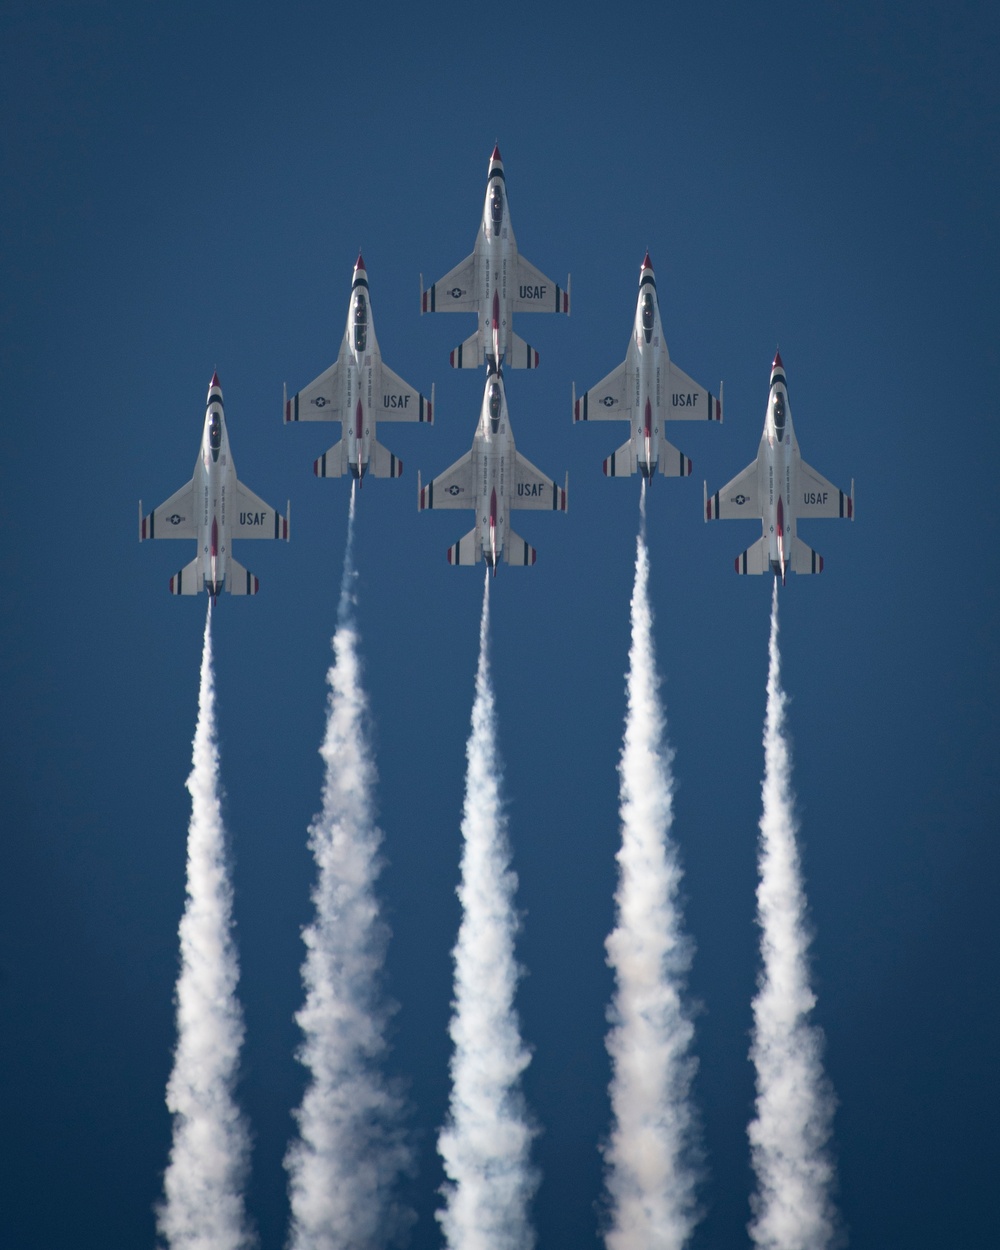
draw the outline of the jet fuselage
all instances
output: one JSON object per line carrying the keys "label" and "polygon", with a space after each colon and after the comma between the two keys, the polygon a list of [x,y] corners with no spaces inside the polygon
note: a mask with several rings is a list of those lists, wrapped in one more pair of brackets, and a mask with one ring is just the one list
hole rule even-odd
{"label": "jet fuselage", "polygon": [[235,492],[232,488],[237,480],[231,454],[225,421],[222,393],[217,377],[213,377],[208,396],[201,451],[194,473],[194,496],[197,510],[196,519],[198,550],[206,590],[215,601],[224,588],[230,544],[231,518],[228,511],[235,499]]}
{"label": "jet fuselage", "polygon": [[349,418],[344,424],[350,473],[360,484],[369,466],[373,433],[375,427],[374,362],[378,357],[378,347],[371,312],[366,272],[360,259],[355,268],[345,336],[348,347],[346,362],[346,408]]}
{"label": "jet fuselage", "polygon": [[509,216],[502,162],[496,150],[490,163],[481,229],[476,248],[480,304],[480,319],[483,341],[496,362],[502,362],[508,352],[508,329],[511,325],[513,284],[516,277],[517,246]]}
{"label": "jet fuselage", "polygon": [[761,475],[759,479],[764,485],[763,498],[763,526],[768,539],[770,568],[784,583],[796,527],[797,477],[796,469],[799,461],[792,422],[783,367],[777,363],[772,370],[771,385],[759,455]]}
{"label": "jet fuselage", "polygon": [[473,444],[473,479],[475,483],[477,525],[484,558],[495,576],[498,563],[502,556],[513,481],[514,441],[510,429],[503,378],[501,372],[490,370],[485,388],[480,420]]}
{"label": "jet fuselage", "polygon": [[631,410],[636,414],[636,427],[633,432],[636,442],[638,468],[645,478],[652,479],[658,464],[660,436],[665,415],[663,411],[669,366],[669,357],[662,330],[656,294],[655,277],[647,256],[641,272],[633,335],[628,351],[635,393]]}

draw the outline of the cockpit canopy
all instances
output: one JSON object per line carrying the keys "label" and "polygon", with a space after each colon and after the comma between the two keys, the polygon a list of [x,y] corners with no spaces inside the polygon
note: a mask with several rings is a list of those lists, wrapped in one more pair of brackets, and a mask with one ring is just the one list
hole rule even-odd
{"label": "cockpit canopy", "polygon": [[642,325],[647,334],[652,331],[654,323],[654,300],[651,292],[647,291],[643,296],[642,300],[641,309]]}
{"label": "cockpit canopy", "polygon": [[221,442],[222,424],[221,417],[218,411],[213,411],[210,416],[209,429],[209,437],[210,449],[213,454],[217,454],[221,447]]}
{"label": "cockpit canopy", "polygon": [[778,442],[782,441],[785,428],[786,414],[785,399],[784,395],[779,390],[774,399],[772,413],[774,426]]}
{"label": "cockpit canopy", "polygon": [[501,390],[498,382],[494,381],[489,384],[488,393],[488,410],[493,432],[497,431],[499,421],[501,412]]}
{"label": "cockpit canopy", "polygon": [[367,344],[368,310],[367,301],[363,292],[358,291],[355,298],[354,315],[354,347],[357,352],[365,352]]}
{"label": "cockpit canopy", "polygon": [[495,181],[490,194],[490,213],[494,236],[499,236],[501,226],[503,218],[503,192],[499,183]]}

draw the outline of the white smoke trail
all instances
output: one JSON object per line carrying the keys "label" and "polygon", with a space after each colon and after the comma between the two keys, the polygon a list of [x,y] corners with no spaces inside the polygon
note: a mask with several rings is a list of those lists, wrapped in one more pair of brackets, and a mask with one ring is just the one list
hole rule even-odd
{"label": "white smoke trail", "polygon": [[791,763],[785,728],[785,695],[781,685],[778,640],[778,584],[776,578],[772,597],[762,817],[760,822],[758,908],[763,965],[753,1006],[754,1027],[750,1054],[756,1070],[756,1114],[748,1129],[757,1183],[750,1232],[755,1244],[767,1250],[820,1250],[831,1245],[836,1233],[836,1216],[831,1195],[835,1172],[827,1149],[835,1100],[822,1066],[823,1032],[807,1022],[816,1000],[809,986],[806,905],[801,880],[790,777]]}
{"label": "white smoke trail", "polygon": [[186,1250],[234,1250],[254,1243],[246,1219],[242,1190],[248,1166],[249,1136],[233,1095],[244,1031],[241,1010],[236,996],[239,968],[232,932],[232,889],[228,873],[219,788],[211,636],[212,604],[209,600],[204,636],[198,718],[193,747],[193,768],[186,784],[192,798],[187,857],[187,900],[180,926],[181,967],[176,988],[178,1038],[166,1100],[173,1117],[173,1142],[164,1180],[164,1199],[157,1209],[158,1231],[171,1247]]}
{"label": "white smoke trail", "polygon": [[448,1180],[442,1189],[446,1207],[437,1214],[450,1250],[529,1250],[535,1241],[527,1210],[539,1180],[528,1159],[533,1135],[519,1080],[531,1057],[521,1040],[514,1001],[518,972],[513,950],[517,923],[513,902],[518,880],[510,867],[510,852],[500,794],[501,767],[497,751],[494,701],[488,657],[490,575],[487,569],[480,630],[480,647],[471,730],[467,746],[467,777],[462,826],[464,844],[459,892],[463,913],[455,951],[455,988],[450,1034],[455,1049],[451,1062],[452,1091],[447,1122],[439,1134],[438,1147]]}
{"label": "white smoke trail", "polygon": [[611,1222],[604,1239],[610,1250],[675,1250],[685,1244],[697,1220],[695,1189],[698,1177],[697,1130],[689,1092],[697,1063],[690,1053],[694,1030],[682,1003],[693,947],[683,932],[678,892],[682,874],[671,835],[673,779],[652,636],[652,615],[648,594],[649,561],[645,538],[645,484],[643,480],[634,587],[631,603],[632,635],[627,683],[628,701],[620,773],[622,841],[617,857],[619,865],[616,926],[607,939],[608,962],[615,974],[616,989],[609,1013],[611,1026],[606,1043],[612,1062],[611,1097],[613,1125],[604,1153]]}
{"label": "white smoke trail", "polygon": [[289,1175],[292,1250],[366,1250],[389,1244],[413,1218],[394,1198],[399,1175],[410,1168],[410,1153],[404,1139],[402,1099],[379,1070],[387,1049],[385,1033],[391,1005],[383,999],[380,985],[388,936],[375,895],[382,836],[374,821],[373,800],[376,775],[367,734],[367,701],[362,685],[355,614],[353,550],[355,491],[353,484],[337,627],[332,643],[335,658],[327,677],[330,688],[326,732],[321,752],[325,765],[323,808],[308,831],[318,874],[313,892],[314,920],[302,933],[307,952],[301,969],[306,1001],[295,1017],[305,1037],[297,1055],[310,1077],[296,1116],[299,1134],[284,1158]]}

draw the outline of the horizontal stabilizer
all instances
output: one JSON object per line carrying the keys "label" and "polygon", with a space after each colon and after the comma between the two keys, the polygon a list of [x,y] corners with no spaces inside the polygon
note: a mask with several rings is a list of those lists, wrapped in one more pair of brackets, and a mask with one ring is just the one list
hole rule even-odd
{"label": "horizontal stabilizer", "polygon": [[519,369],[533,369],[538,367],[539,361],[539,353],[511,330],[508,334],[507,352],[503,363],[509,367]]}
{"label": "horizontal stabilizer", "polygon": [[791,570],[798,574],[817,574],[823,571],[824,563],[823,557],[813,550],[800,539],[796,537],[793,542],[790,565]]}
{"label": "horizontal stabilizer", "polygon": [[504,558],[508,564],[516,566],[533,566],[536,561],[536,549],[511,530],[508,530],[503,552]]}
{"label": "horizontal stabilizer", "polygon": [[630,438],[615,452],[603,462],[603,470],[605,475],[610,477],[621,476],[632,476],[636,471],[636,459],[632,439]]}
{"label": "horizontal stabilizer", "polygon": [[314,462],[314,475],[320,478],[332,478],[342,476],[346,469],[346,451],[344,441],[342,438]]}
{"label": "horizontal stabilizer", "polygon": [[484,362],[484,351],[480,334],[478,328],[472,335],[450,353],[451,368],[462,369],[476,369],[482,366]]}
{"label": "horizontal stabilizer", "polygon": [[235,595],[257,595],[259,588],[259,579],[231,557],[229,557],[226,580],[226,590]]}
{"label": "horizontal stabilizer", "polygon": [[372,449],[369,466],[373,476],[381,478],[389,477],[394,478],[399,477],[403,472],[403,462],[377,440],[373,440]]}
{"label": "horizontal stabilizer", "polygon": [[692,461],[677,448],[665,440],[661,438],[657,467],[662,476],[689,476],[692,472]]}
{"label": "horizontal stabilizer", "polygon": [[479,556],[477,549],[478,530],[474,527],[455,544],[448,549],[448,563],[452,565],[471,565],[477,563]]}
{"label": "horizontal stabilizer", "polygon": [[204,577],[199,558],[195,557],[192,561],[170,579],[170,592],[175,595],[193,595],[200,594],[204,589]]}
{"label": "horizontal stabilizer", "polygon": [[734,560],[736,573],[760,575],[770,570],[769,545],[766,537],[762,536],[759,540]]}

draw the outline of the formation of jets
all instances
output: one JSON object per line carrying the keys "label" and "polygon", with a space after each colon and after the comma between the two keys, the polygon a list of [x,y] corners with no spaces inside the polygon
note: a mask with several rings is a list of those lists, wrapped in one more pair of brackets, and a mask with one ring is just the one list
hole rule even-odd
{"label": "formation of jets", "polygon": [[[537,551],[509,527],[509,514],[515,509],[567,511],[568,485],[558,486],[515,449],[505,389],[504,368],[536,369],[540,354],[513,331],[515,312],[570,313],[570,280],[563,289],[520,256],[512,228],[502,159],[497,145],[490,158],[482,220],[471,255],[421,294],[421,312],[464,312],[476,314],[477,330],[450,353],[451,366],[464,369],[485,367],[485,389],[471,450],[425,486],[418,472],[418,509],[473,509],[474,527],[447,550],[449,564],[466,565],[484,561],[495,576],[499,563],[534,565]],[[363,478],[401,476],[402,461],[376,439],[377,421],[434,422],[434,387],[429,399],[383,364],[375,332],[367,272],[360,253],[354,268],[346,328],[336,362],[306,387],[283,400],[283,421],[340,421],[342,437],[313,463],[315,476]],[[641,266],[635,318],[625,360],[596,385],[573,399],[573,421],[629,421],[629,438],[603,462],[605,476],[688,476],[692,461],[664,437],[666,420],[723,420],[722,385],[718,398],[672,363],[662,331],[653,267],[647,251]],[[139,504],[140,538],[194,538],[197,556],[169,581],[173,594],[257,594],[259,580],[234,560],[230,550],[234,538],[289,539],[289,508],[283,516],[240,483],[232,461],[218,376],[214,374],[209,389],[201,449],[191,481],[148,515]],[[738,574],[775,574],[822,572],[824,560],[796,535],[797,518],[854,517],[854,485],[848,496],[802,461],[792,425],[784,367],[779,352],[773,360],[764,428],[756,459],[721,490],[704,496],[705,519],[759,518],[763,536],[734,561]]]}

